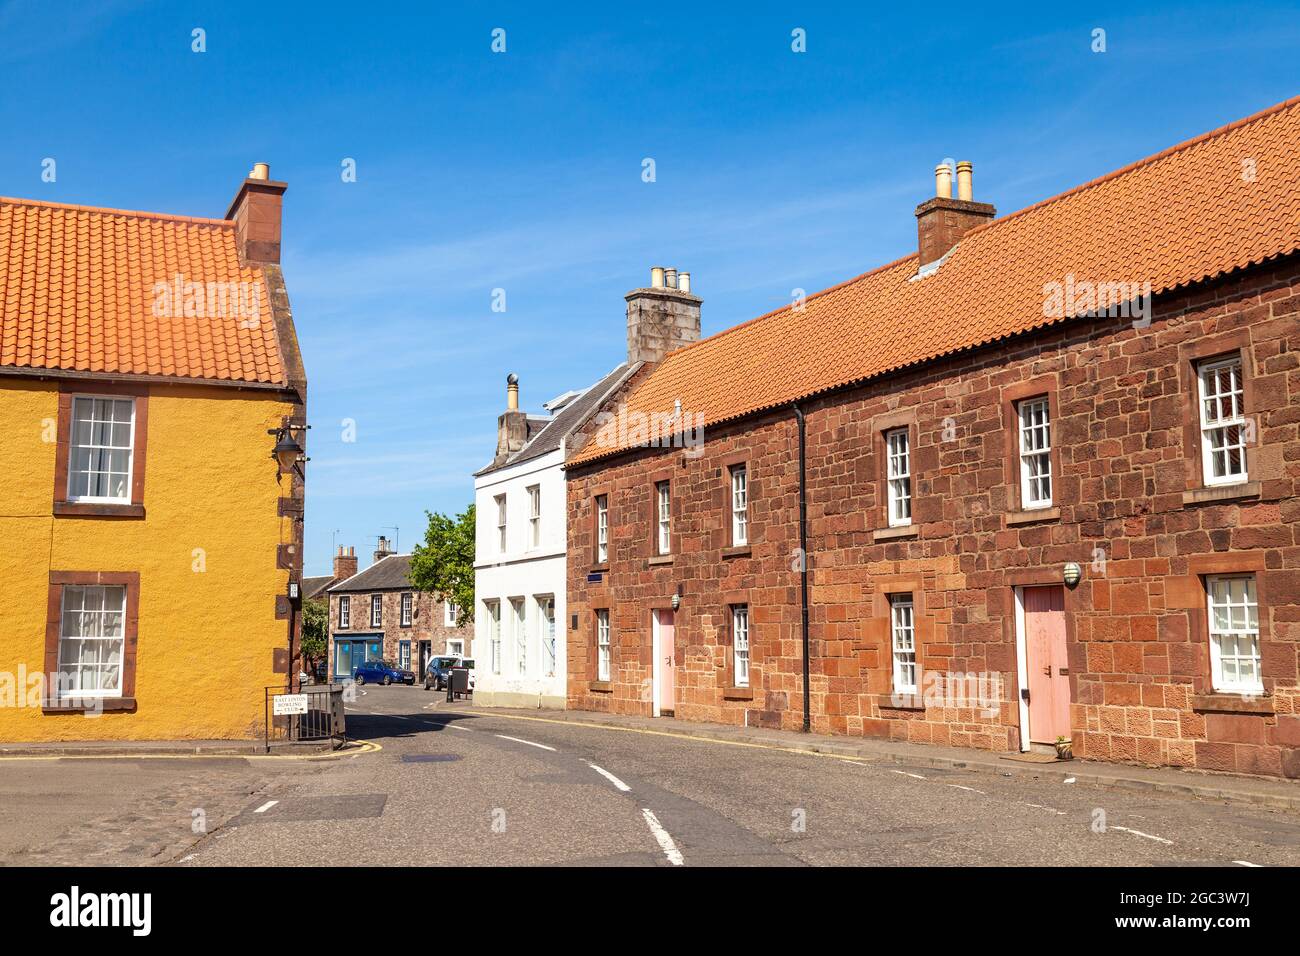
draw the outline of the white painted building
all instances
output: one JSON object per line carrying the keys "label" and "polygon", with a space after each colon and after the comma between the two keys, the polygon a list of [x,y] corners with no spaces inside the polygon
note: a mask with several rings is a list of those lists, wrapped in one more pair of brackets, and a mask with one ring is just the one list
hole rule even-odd
{"label": "white painted building", "polygon": [[490,706],[564,708],[566,699],[566,492],[563,466],[568,438],[628,376],[628,366],[621,365],[588,390],[568,392],[545,405],[549,415],[532,416],[518,408],[518,379],[512,374],[508,379],[508,410],[499,417],[497,451],[493,463],[475,475],[476,531],[474,650],[476,679],[475,704]]}

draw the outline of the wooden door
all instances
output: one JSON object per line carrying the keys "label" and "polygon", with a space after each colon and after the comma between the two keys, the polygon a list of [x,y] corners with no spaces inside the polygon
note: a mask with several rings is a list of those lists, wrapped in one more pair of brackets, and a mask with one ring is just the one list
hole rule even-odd
{"label": "wooden door", "polygon": [[1024,587],[1023,594],[1027,679],[1029,694],[1029,738],[1031,742],[1052,744],[1060,737],[1070,738],[1070,694],[1063,587],[1059,586]]}

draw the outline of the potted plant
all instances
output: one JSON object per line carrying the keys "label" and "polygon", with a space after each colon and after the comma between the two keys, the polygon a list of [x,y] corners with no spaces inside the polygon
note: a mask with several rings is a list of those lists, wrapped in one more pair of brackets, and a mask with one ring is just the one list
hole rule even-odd
{"label": "potted plant", "polygon": [[1068,760],[1072,759],[1072,744],[1071,740],[1063,736],[1058,736],[1055,742],[1056,753],[1059,760]]}

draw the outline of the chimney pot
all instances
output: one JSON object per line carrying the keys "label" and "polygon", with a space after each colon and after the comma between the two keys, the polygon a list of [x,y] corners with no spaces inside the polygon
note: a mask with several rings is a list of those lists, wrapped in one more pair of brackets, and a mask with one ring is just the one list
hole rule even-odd
{"label": "chimney pot", "polygon": [[689,293],[691,291],[690,286],[690,272],[681,272],[678,276],[678,287],[680,291]]}
{"label": "chimney pot", "polygon": [[651,288],[663,288],[665,285],[665,271],[664,267],[657,266],[651,268]]}
{"label": "chimney pot", "polygon": [[255,163],[247,178],[259,180],[269,180],[269,164],[265,163]]}
{"label": "chimney pot", "polygon": [[958,199],[969,202],[973,200],[972,178],[973,166],[970,161],[962,161],[957,163]]}
{"label": "chimney pot", "polygon": [[507,375],[507,409],[510,411],[517,411],[519,406],[518,402],[519,392],[518,375],[512,372]]}
{"label": "chimney pot", "polygon": [[940,198],[952,198],[952,171],[950,166],[944,162],[935,167],[936,190],[935,195]]}
{"label": "chimney pot", "polygon": [[674,268],[667,268],[665,271],[665,280],[667,288],[678,289],[678,271]]}

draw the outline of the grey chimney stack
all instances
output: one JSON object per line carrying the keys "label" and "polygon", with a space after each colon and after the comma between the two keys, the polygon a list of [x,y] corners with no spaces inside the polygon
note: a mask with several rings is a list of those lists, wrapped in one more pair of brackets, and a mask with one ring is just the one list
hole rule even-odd
{"label": "grey chimney stack", "polygon": [[650,287],[635,289],[626,294],[628,358],[629,364],[660,362],[670,352],[699,340],[701,335],[701,299],[690,291],[690,274],[673,268],[655,266],[651,271]]}

